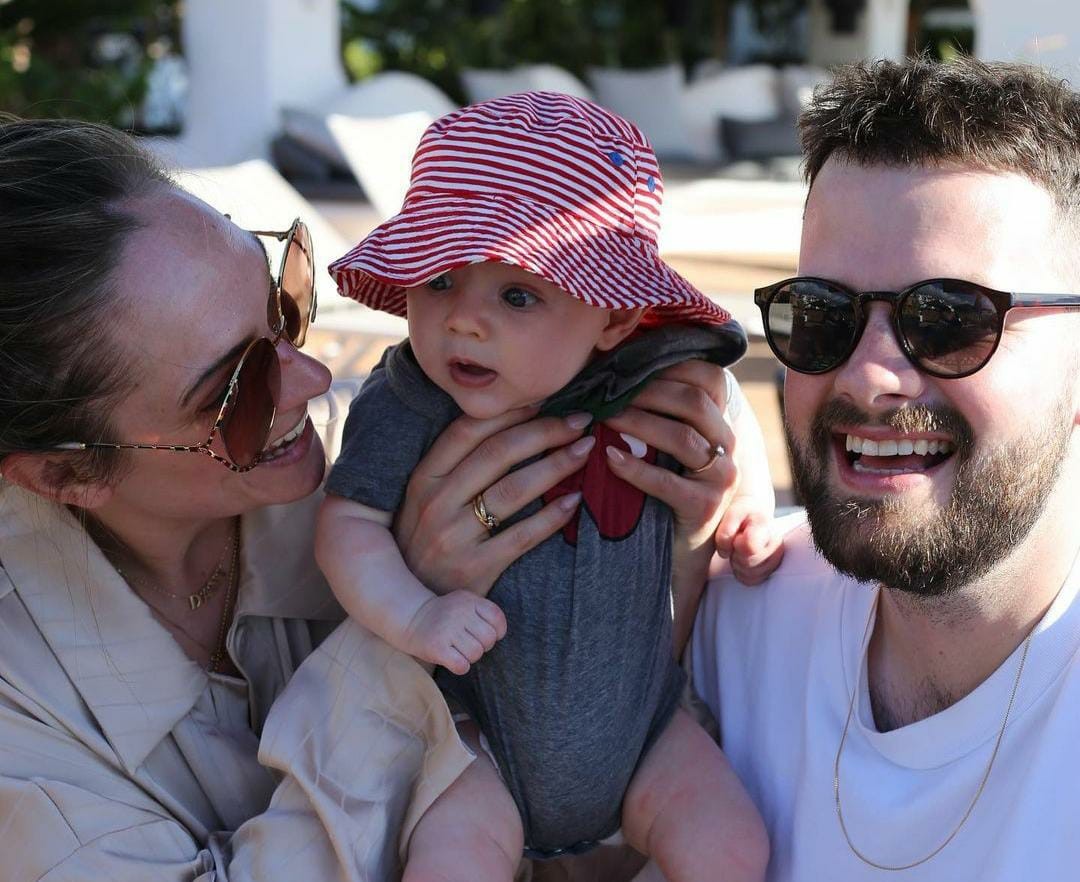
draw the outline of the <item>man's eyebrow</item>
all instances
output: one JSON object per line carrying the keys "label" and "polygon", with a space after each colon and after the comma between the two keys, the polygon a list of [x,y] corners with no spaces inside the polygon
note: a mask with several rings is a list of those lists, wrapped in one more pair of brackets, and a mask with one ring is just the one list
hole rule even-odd
{"label": "man's eyebrow", "polygon": [[242,340],[232,347],[205,370],[198,378],[182,395],[179,401],[181,407],[186,409],[189,403],[199,389],[219,372],[222,368],[239,359],[250,344],[250,340]]}

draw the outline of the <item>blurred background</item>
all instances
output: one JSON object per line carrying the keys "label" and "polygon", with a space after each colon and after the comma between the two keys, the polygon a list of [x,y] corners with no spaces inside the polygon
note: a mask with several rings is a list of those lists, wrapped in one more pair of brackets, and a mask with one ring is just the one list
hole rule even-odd
{"label": "blurred background", "polygon": [[[904,53],[928,51],[939,58],[975,49],[975,12],[967,0],[563,0],[278,0],[217,2],[173,0],[8,0],[0,3],[0,109],[25,115],[77,117],[107,122],[143,133],[178,134],[184,127],[190,51],[185,51],[184,17],[222,17],[222,24],[245,21],[249,34],[265,26],[265,16],[321,16],[340,33],[336,60],[351,82],[388,70],[408,71],[426,78],[460,103],[469,99],[461,75],[469,69],[506,69],[529,63],[555,64],[583,79],[591,67],[642,69],[678,62],[689,74],[702,62],[792,64],[844,60],[809,28],[817,18],[827,19],[835,35],[854,37],[841,56],[874,55],[885,41]],[[227,53],[234,35],[222,28],[213,47]],[[869,21],[883,12],[893,21],[885,24]],[[194,59],[208,47],[194,39]],[[874,29],[893,31],[890,35],[864,33]],[[296,45],[293,57],[312,48]],[[1034,37],[1017,30],[1018,42]],[[1033,41],[1026,55],[1040,52]],[[1073,4],[1060,0],[1061,11]],[[288,55],[277,62],[288,67]]]}
{"label": "blurred background", "polygon": [[[736,370],[766,431],[779,500],[791,501],[776,371],[752,303],[752,289],[794,273],[805,189],[801,177],[796,122],[799,111],[837,63],[924,53],[946,61],[960,53],[1041,64],[1074,81],[1080,53],[1080,4],[1074,0],[649,0],[0,0],[0,110],[28,117],[73,117],[103,122],[134,132],[175,170],[180,183],[247,226],[285,228],[297,214],[310,223],[323,267],[397,210],[407,185],[412,151],[428,122],[465,103],[533,89],[560,91],[595,100],[641,125],[660,157],[666,185],[660,247],[666,260],[740,319],[751,335],[751,350]],[[404,322],[338,299],[327,277],[321,284],[320,320],[310,344],[339,376],[363,376],[387,344],[404,335]]]}

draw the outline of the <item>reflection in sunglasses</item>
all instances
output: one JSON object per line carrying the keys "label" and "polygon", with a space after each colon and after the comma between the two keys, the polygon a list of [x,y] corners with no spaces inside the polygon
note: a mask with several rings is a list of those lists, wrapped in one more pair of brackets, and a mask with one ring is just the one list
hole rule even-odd
{"label": "reflection in sunglasses", "polygon": [[891,307],[893,328],[898,343],[909,361],[925,373],[948,379],[965,377],[984,367],[997,349],[1008,312],[1014,308],[1080,310],[1080,294],[1010,293],[959,279],[933,279],[920,282],[902,291],[853,291],[836,282],[814,277],[795,277],[755,291],[754,298],[762,313],[767,340],[777,358],[790,369],[806,373],[822,373],[836,369],[851,355],[865,329],[868,304],[878,300]]}

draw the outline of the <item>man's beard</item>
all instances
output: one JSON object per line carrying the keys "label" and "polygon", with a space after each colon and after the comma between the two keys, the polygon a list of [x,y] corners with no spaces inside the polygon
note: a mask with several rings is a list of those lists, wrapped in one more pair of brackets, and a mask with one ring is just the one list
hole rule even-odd
{"label": "man's beard", "polygon": [[[875,419],[854,406],[834,400],[823,407],[813,420],[809,449],[787,433],[796,490],[805,504],[815,546],[834,567],[858,580],[877,583],[924,597],[947,595],[985,575],[1016,548],[1038,520],[1057,481],[1067,451],[1071,426],[1064,397],[1040,437],[1023,437],[988,450],[976,450],[971,426],[957,411],[949,407],[919,405],[891,411]],[[903,433],[947,432],[955,442],[955,478],[949,500],[944,506],[912,503],[897,495],[877,499],[841,498],[829,489],[828,466],[833,454],[832,426],[871,425],[887,426]]]}

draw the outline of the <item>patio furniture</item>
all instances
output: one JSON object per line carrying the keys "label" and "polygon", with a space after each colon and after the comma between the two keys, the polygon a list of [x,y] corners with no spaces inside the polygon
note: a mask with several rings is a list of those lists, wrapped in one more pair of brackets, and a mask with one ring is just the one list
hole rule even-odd
{"label": "patio furniture", "polygon": [[461,73],[462,84],[469,103],[475,103],[527,91],[549,91],[565,93],[579,98],[593,100],[592,92],[582,81],[565,69],[551,64],[534,64],[519,66],[508,70],[467,68]]}
{"label": "patio furniture", "polygon": [[282,131],[316,155],[322,157],[334,168],[349,170],[350,165],[337,139],[331,132],[327,124],[328,117],[335,114],[363,118],[385,118],[413,112],[427,113],[433,119],[453,110],[458,106],[435,85],[417,75],[400,71],[390,71],[377,74],[356,84],[349,85],[326,100],[311,106],[289,106],[282,109]]}
{"label": "patio furniture", "polygon": [[[606,68],[592,68],[588,74],[597,101],[639,124],[652,141],[661,159],[690,161],[717,166],[748,160],[761,162],[781,157],[798,157],[801,153],[795,132],[795,119],[807,102],[814,86],[829,79],[826,70],[801,65],[778,68],[763,63],[726,67],[709,61],[697,67],[693,78],[686,83],[679,65],[637,71]],[[767,164],[762,176],[769,177]]]}
{"label": "patio furniture", "polygon": [[436,117],[424,110],[381,117],[350,116],[339,112],[329,115],[326,122],[348,166],[381,220],[388,219],[400,210],[409,184],[412,156],[426,128]]}

